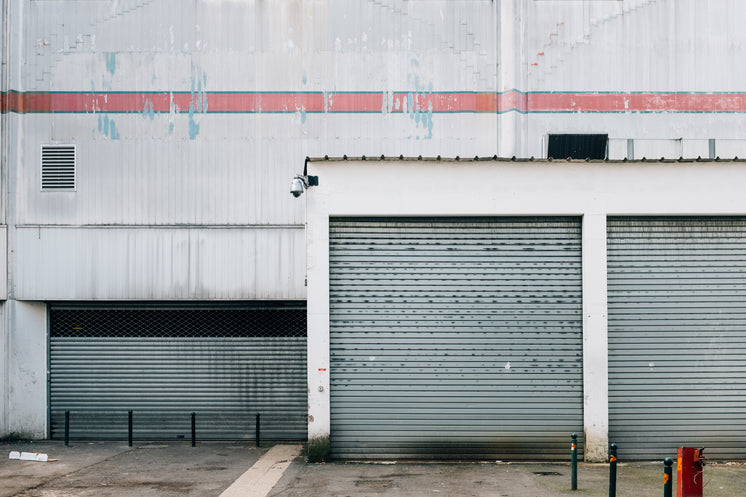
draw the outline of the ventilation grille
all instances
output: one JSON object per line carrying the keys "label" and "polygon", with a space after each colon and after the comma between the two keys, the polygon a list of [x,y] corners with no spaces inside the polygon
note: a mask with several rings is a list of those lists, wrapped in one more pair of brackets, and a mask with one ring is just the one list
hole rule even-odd
{"label": "ventilation grille", "polygon": [[97,308],[77,309],[51,308],[50,313],[50,332],[52,337],[149,337],[154,338],[177,337],[306,337],[306,310],[303,305],[256,308],[212,309],[138,309],[124,308],[102,309]]}
{"label": "ventilation grille", "polygon": [[41,189],[51,191],[75,191],[76,150],[74,145],[43,145],[41,152]]}

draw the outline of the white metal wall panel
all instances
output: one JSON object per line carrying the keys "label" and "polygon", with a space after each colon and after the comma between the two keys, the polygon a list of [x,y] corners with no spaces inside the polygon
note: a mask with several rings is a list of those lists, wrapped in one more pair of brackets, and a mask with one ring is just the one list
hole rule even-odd
{"label": "white metal wall panel", "polygon": [[335,457],[400,458],[567,458],[570,433],[583,433],[580,226],[578,219],[496,218],[332,218],[330,226],[331,445]]}
{"label": "white metal wall panel", "polygon": [[[428,83],[439,78],[449,88],[493,89],[496,72],[494,61],[496,7],[482,0],[463,0],[455,4],[448,0],[408,1],[287,0],[278,5],[259,2],[161,0],[157,2],[116,1],[82,2],[76,10],[65,4],[23,0],[22,4],[24,22],[17,49],[19,58],[28,62],[18,69],[26,84],[25,91],[142,91],[190,91],[194,73],[207,70],[209,88],[214,91],[253,90],[265,91],[306,90],[383,90],[371,84],[391,82],[391,91],[408,87],[418,91],[429,91]],[[419,68],[411,61],[426,57],[444,62]],[[402,70],[379,71],[393,63]],[[105,62],[115,54],[115,64]],[[89,77],[83,81],[78,77],[81,73]]]}
{"label": "white metal wall panel", "polygon": [[[432,130],[415,122],[413,114],[389,114],[376,120],[356,114],[240,114],[209,114],[202,117],[199,139],[192,141],[188,138],[189,117],[185,112],[175,117],[174,137],[168,135],[168,118],[157,124],[141,114],[118,114],[112,117],[121,136],[118,140],[105,139],[99,132],[99,113],[54,115],[51,123],[48,115],[23,115],[27,128],[22,152],[27,163],[19,177],[17,218],[20,225],[198,225],[226,225],[250,227],[272,225],[302,225],[304,221],[304,201],[293,201],[289,194],[289,180],[302,170],[305,156],[364,154],[378,156],[458,154],[466,147],[473,153],[491,157],[494,153],[495,117],[488,115],[452,114],[432,117]],[[76,143],[77,165],[77,192],[41,192],[39,144],[51,141],[55,143]],[[329,127],[336,129],[334,138],[323,138]],[[474,122],[484,133],[477,136],[473,131]],[[313,139],[298,140],[297,136],[307,136]],[[426,139],[430,131],[435,139]]]}
{"label": "white metal wall panel", "polygon": [[7,262],[8,254],[8,231],[7,226],[0,226],[0,300],[6,300],[8,297],[8,266]]}
{"label": "white metal wall panel", "polygon": [[155,300],[195,300],[214,299],[237,300],[264,299],[305,299],[304,273],[304,231],[296,227],[287,228],[247,229],[233,227],[191,228],[67,228],[27,227],[17,229],[17,243],[16,264],[19,277],[15,282],[16,298],[26,300],[119,300],[132,299]]}
{"label": "white metal wall panel", "polygon": [[64,412],[70,410],[70,437],[82,439],[127,439],[128,411],[133,410],[133,436],[140,439],[162,439],[191,438],[191,413],[195,411],[197,438],[202,439],[254,439],[256,414],[261,416],[261,436],[266,439],[302,440],[306,438],[307,410],[305,305],[272,306],[267,304],[260,307],[199,307],[119,308],[51,306],[50,315],[50,436],[58,439],[64,436]]}
{"label": "white metal wall panel", "polygon": [[[372,112],[357,104],[347,113],[318,112],[290,102],[284,110],[214,111],[213,101],[222,92],[309,93],[364,92],[386,103],[387,92],[403,91],[422,96],[435,91],[493,91],[496,74],[494,5],[478,0],[463,2],[352,2],[336,0],[290,1],[268,7],[263,2],[195,1],[140,2],[135,0],[69,4],[23,0],[13,9],[19,29],[12,58],[23,62],[13,74],[21,80],[10,89],[27,92],[78,93],[81,101],[95,94],[117,98],[133,93],[135,101],[120,111],[106,112],[93,103],[72,112],[23,113],[19,126],[25,139],[18,142],[24,156],[16,190],[20,198],[15,224],[123,225],[303,225],[303,203],[289,201],[286,184],[301,169],[304,156],[337,155],[423,154],[494,153],[496,116],[477,112],[428,115],[427,108],[393,115],[381,104]],[[75,195],[41,195],[34,150],[49,141],[78,144],[80,187]],[[180,93],[191,94],[198,108],[153,109],[149,100]]]}
{"label": "white metal wall panel", "polygon": [[[743,12],[743,3],[738,0],[713,0],[706,2],[694,0],[630,0],[606,2],[572,1],[537,2],[532,0],[523,0],[523,13],[531,27],[525,30],[524,48],[516,58],[527,57],[529,66],[526,84],[534,91],[552,91],[568,89],[579,91],[637,90],[648,91],[732,91],[739,88],[743,69],[729,67],[738,59],[743,36],[734,12]],[[706,37],[709,42],[702,44],[696,42]]]}
{"label": "white metal wall panel", "polygon": [[746,454],[746,292],[746,218],[608,218],[609,387],[609,441],[618,443],[620,456],[626,458],[651,458],[674,457],[677,446],[705,447],[707,456],[713,458],[743,458]]}

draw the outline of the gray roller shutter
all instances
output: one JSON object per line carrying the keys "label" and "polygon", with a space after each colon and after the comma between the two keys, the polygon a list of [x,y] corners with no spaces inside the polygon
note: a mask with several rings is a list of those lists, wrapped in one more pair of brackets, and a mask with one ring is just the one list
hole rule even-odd
{"label": "gray roller shutter", "polygon": [[705,447],[707,456],[714,458],[743,458],[746,454],[746,218],[609,218],[608,223],[608,253],[610,440],[618,443],[620,456],[630,458],[651,458],[674,457],[679,446]]}
{"label": "gray roller shutter", "polygon": [[134,437],[141,440],[191,438],[191,412],[196,412],[197,438],[202,439],[254,439],[256,413],[261,413],[261,437],[268,439],[304,440],[307,432],[306,331],[305,303],[268,303],[260,305],[209,307],[101,307],[60,305],[50,306],[50,422],[52,439],[63,437],[65,409],[71,411],[70,436],[82,439],[127,439],[127,411],[132,410]]}
{"label": "gray roller shutter", "polygon": [[334,457],[367,458],[568,459],[571,432],[583,433],[580,224],[578,219],[536,218],[447,218],[425,219],[332,218],[330,226],[331,445]]}

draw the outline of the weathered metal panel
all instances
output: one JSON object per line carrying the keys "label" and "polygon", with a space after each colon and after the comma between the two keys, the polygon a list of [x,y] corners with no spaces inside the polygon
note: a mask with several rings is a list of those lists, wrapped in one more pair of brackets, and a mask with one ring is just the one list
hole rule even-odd
{"label": "weathered metal panel", "polygon": [[240,300],[257,299],[305,299],[304,231],[297,228],[246,229],[229,227],[156,228],[136,227],[68,227],[27,227],[17,229],[16,269],[20,276],[15,282],[15,297],[24,300],[110,300],[133,299],[156,300],[191,300],[214,299]]}
{"label": "weathered metal panel", "polygon": [[[287,194],[288,179],[300,170],[305,155],[341,154],[461,154],[468,139],[470,153],[494,154],[495,116],[473,114],[436,117],[426,105],[401,113],[402,98],[397,97],[399,115],[385,105],[396,90],[411,98],[426,96],[439,87],[473,91],[475,83],[492,89],[495,72],[493,5],[470,1],[468,9],[445,2],[432,5],[389,2],[294,1],[266,7],[262,2],[96,2],[71,9],[69,4],[22,1],[24,22],[17,54],[22,82],[15,89],[74,100],[73,110],[48,105],[41,114],[23,114],[25,167],[18,177],[18,224],[106,225],[241,224],[303,224],[303,202],[291,202]],[[39,195],[34,149],[41,143],[66,141],[78,144],[81,188],[75,195]],[[327,110],[351,91],[359,92],[349,112],[329,116]],[[289,92],[288,104],[275,109],[265,102],[276,93]],[[323,102],[321,109],[305,107],[301,97],[315,91]],[[266,91],[252,111],[241,110],[241,102]],[[112,99],[127,99],[128,104],[107,111]],[[478,136],[463,122],[472,122],[484,132]],[[372,94],[376,103],[373,111],[364,104]],[[225,105],[225,92],[237,92]]]}
{"label": "weathered metal panel", "polygon": [[11,403],[11,383],[10,379],[11,375],[10,334],[8,330],[6,315],[9,305],[6,301],[0,302],[0,333],[0,359],[2,363],[0,367],[0,437],[6,437],[10,435]]}
{"label": "weathered metal panel", "polygon": [[631,159],[640,160],[644,158],[656,160],[663,158],[668,159],[677,159],[684,157],[683,148],[683,140],[663,140],[639,139],[634,141],[634,155]]}
{"label": "weathered metal panel", "polygon": [[732,91],[742,88],[743,68],[735,67],[743,40],[743,34],[736,19],[744,10],[744,4],[738,0],[718,0],[703,2],[692,0],[559,1],[546,2],[523,0],[522,6],[527,25],[524,50],[518,54],[528,66],[526,83],[534,90],[571,90],[599,92],[620,90],[704,92]]}
{"label": "weathered metal panel", "polygon": [[[306,155],[493,155],[497,150],[498,114],[516,119],[516,155],[543,157],[542,139],[549,132],[610,132],[615,139],[651,137],[664,140],[646,156],[669,156],[665,140],[701,136],[704,119],[709,136],[734,138],[743,124],[742,114],[729,115],[729,95],[714,94],[710,111],[723,110],[727,114],[690,114],[670,94],[655,96],[655,91],[734,91],[741,87],[723,81],[738,65],[741,30],[729,19],[721,36],[696,37],[696,31],[677,27],[718,24],[718,8],[737,13],[743,8],[737,1],[679,2],[674,10],[664,1],[518,3],[514,13],[523,24],[512,61],[498,61],[500,23],[516,23],[498,17],[499,10],[493,2],[402,2],[294,1],[268,7],[261,2],[93,2],[71,9],[68,3],[20,1],[17,56],[21,77],[13,89],[78,99],[75,112],[50,106],[40,114],[23,114],[22,169],[18,175],[18,224],[166,224],[303,224],[303,202],[289,202],[286,186]],[[46,141],[78,143],[82,188],[73,196],[39,195],[35,149]],[[543,110],[532,105],[550,94],[573,102],[584,95],[562,95],[566,92],[592,92],[597,106],[575,114],[570,123],[565,115],[578,109]],[[650,114],[626,111],[608,103],[626,92],[649,92],[657,105]],[[502,95],[498,68],[525,67],[529,71]],[[703,71],[689,58],[693,38],[699,61],[728,66],[728,71]],[[131,93],[133,98],[125,107],[107,112],[107,101]],[[671,77],[672,70],[696,66],[696,86],[685,77]],[[235,110],[255,93],[267,92],[251,112]],[[428,109],[436,93],[453,92],[444,108]],[[288,97],[280,111],[267,104],[272,93]],[[648,71],[631,71],[646,57],[658,57]],[[307,108],[303,98],[317,92],[321,108]],[[336,102],[352,99],[349,111],[332,113]],[[650,43],[667,44],[663,52],[649,50]],[[608,55],[608,49],[626,56],[623,63]],[[238,92],[227,105],[221,104],[226,92]],[[598,63],[614,64],[614,71],[599,71]]]}
{"label": "weathered metal panel", "polygon": [[746,157],[746,140],[738,139],[732,139],[728,140],[715,140],[713,155],[723,158],[728,158],[737,157],[742,158]]}
{"label": "weathered metal panel", "polygon": [[618,444],[620,457],[654,459],[673,455],[680,446],[705,447],[707,456],[713,458],[743,458],[746,454],[746,361],[746,219],[741,217],[725,218],[608,218],[609,387],[609,440]]}
{"label": "weathered metal panel", "polygon": [[334,456],[376,458],[566,458],[569,433],[583,433],[580,225],[577,219],[416,218],[406,219],[360,218],[332,218],[330,228],[331,445]]}
{"label": "weathered metal panel", "polygon": [[[25,166],[19,178],[19,204],[18,219],[20,224],[77,225],[301,225],[303,221],[303,202],[292,202],[288,192],[289,179],[302,170],[304,154],[299,147],[288,146],[288,128],[280,132],[285,116],[255,116],[213,115],[203,117],[201,134],[204,139],[191,141],[187,136],[190,117],[183,115],[174,119],[176,136],[171,140],[168,134],[168,117],[158,126],[140,114],[107,116],[92,114],[68,115],[53,118],[55,124],[50,127],[49,116],[26,116],[23,121],[34,130],[27,133],[24,149]],[[40,192],[39,143],[75,143],[77,147],[77,192]],[[271,133],[278,128],[278,138],[251,131],[255,125]],[[106,125],[110,134],[115,125],[118,138],[112,139],[103,135]]]}
{"label": "weathered metal panel", "polygon": [[8,252],[8,231],[7,226],[0,226],[0,300],[6,300],[8,297],[8,266],[7,262]]}
{"label": "weathered metal panel", "polygon": [[[273,309],[264,319],[274,321],[237,323],[234,314],[240,313],[242,320],[256,318],[249,313],[267,312],[268,307],[232,307],[110,308],[53,306],[50,311],[50,396],[51,438],[63,438],[65,410],[70,411],[70,436],[74,438],[127,439],[127,411],[133,410],[133,436],[140,439],[189,439],[191,435],[191,412],[195,413],[198,439],[254,439],[256,414],[261,414],[261,436],[266,439],[302,440],[306,438],[306,360],[305,305],[285,305]],[[157,324],[142,324],[142,312],[148,313],[146,319]],[[173,316],[174,311],[189,315],[185,317]],[[115,312],[116,323],[108,321]]]}

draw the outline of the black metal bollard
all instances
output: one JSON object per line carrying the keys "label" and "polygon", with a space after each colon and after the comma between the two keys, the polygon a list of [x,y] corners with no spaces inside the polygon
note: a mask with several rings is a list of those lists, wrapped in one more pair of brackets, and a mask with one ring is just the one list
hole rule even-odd
{"label": "black metal bollard", "polygon": [[670,458],[664,458],[664,497],[672,497],[672,468],[673,460]]}
{"label": "black metal bollard", "polygon": [[194,447],[196,446],[196,413],[192,411],[191,416],[191,446]]}
{"label": "black metal bollard", "polygon": [[256,439],[256,446],[260,448],[260,413],[257,413],[256,416],[255,437]]}
{"label": "black metal bollard", "polygon": [[616,497],[616,490],[617,468],[617,446],[614,442],[610,446],[610,451],[609,458],[610,462],[609,485],[609,497]]}
{"label": "black metal bollard", "polygon": [[128,446],[131,447],[133,446],[133,411],[129,409],[128,414]]}
{"label": "black metal bollard", "polygon": [[577,490],[577,434],[573,433],[571,436],[572,441],[571,442],[571,490]]}
{"label": "black metal bollard", "polygon": [[66,409],[65,413],[65,417],[64,438],[64,442],[65,446],[69,446],[69,435],[70,415],[70,411]]}

